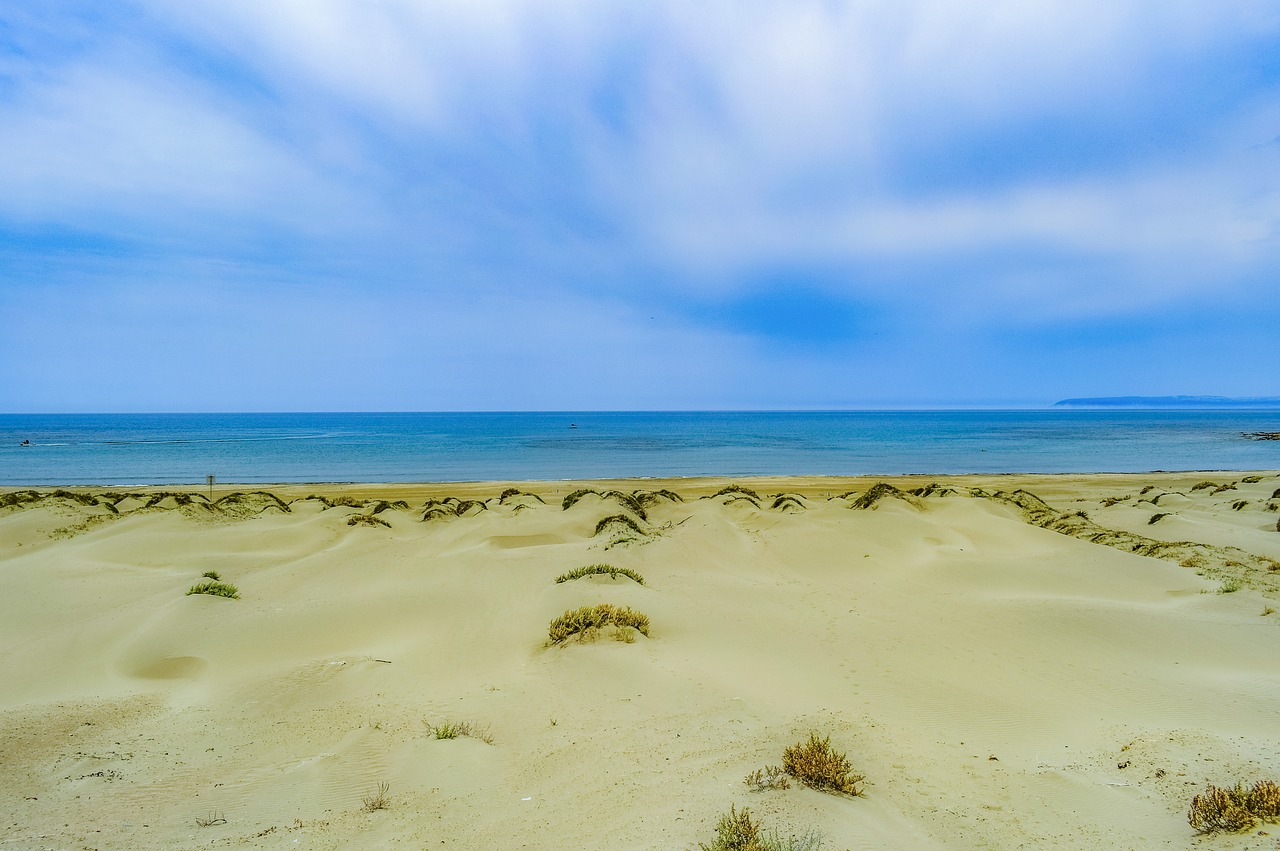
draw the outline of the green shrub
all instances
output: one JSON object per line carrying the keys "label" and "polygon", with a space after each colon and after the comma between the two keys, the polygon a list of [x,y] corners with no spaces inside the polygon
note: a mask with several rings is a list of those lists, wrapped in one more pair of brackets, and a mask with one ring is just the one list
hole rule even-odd
{"label": "green shrub", "polygon": [[376,527],[380,526],[390,528],[390,524],[383,519],[372,514],[354,514],[349,517],[347,521],[347,526],[353,526],[360,525],[372,527]]}
{"label": "green shrub", "polygon": [[605,564],[596,564],[577,568],[559,576],[554,580],[557,584],[575,580],[591,575],[609,575],[611,579],[616,579],[619,575],[624,576],[642,585],[645,584],[643,577],[635,571],[629,568],[620,568]]}
{"label": "green shrub", "polygon": [[786,773],[808,786],[818,790],[854,796],[862,795],[857,785],[866,777],[852,772],[852,767],[845,755],[832,749],[830,745],[830,737],[821,740],[812,732],[807,743],[800,743],[786,749],[783,755],[783,768]]}
{"label": "green shrub", "polygon": [[610,625],[621,628],[632,628],[648,637],[650,624],[648,617],[627,607],[616,607],[610,604],[602,603],[595,606],[584,606],[574,610],[568,610],[562,615],[552,620],[549,626],[548,633],[550,643],[555,644],[561,643],[577,635],[584,637],[593,637],[599,629]]}
{"label": "green shrub", "polygon": [[207,571],[202,574],[202,577],[207,578],[211,580],[217,581],[221,579],[220,574],[216,571]]}
{"label": "green shrub", "polygon": [[231,599],[238,599],[239,595],[237,587],[232,584],[215,581],[207,581],[195,584],[185,594],[189,596],[198,594],[225,597]]}

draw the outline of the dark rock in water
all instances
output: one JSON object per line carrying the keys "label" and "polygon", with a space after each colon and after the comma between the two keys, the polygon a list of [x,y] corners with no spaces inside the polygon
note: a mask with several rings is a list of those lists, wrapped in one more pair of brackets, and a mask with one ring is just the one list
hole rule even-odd
{"label": "dark rock in water", "polygon": [[1242,436],[1248,439],[1255,440],[1280,440],[1280,432],[1253,432],[1251,433],[1242,433]]}

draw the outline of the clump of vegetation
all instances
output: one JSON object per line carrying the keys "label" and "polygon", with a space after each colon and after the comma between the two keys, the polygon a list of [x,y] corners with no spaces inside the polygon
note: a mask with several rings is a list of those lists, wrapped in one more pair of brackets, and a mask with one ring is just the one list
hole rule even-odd
{"label": "clump of vegetation", "polygon": [[1147,525],[1153,525],[1163,519],[1170,515],[1167,513],[1157,513],[1152,515],[1148,521]]}
{"label": "clump of vegetation", "polygon": [[845,754],[831,749],[829,736],[824,739],[819,738],[812,731],[807,743],[799,743],[786,749],[783,755],[783,769],[787,774],[810,787],[822,791],[858,796],[863,793],[857,785],[866,778],[853,772],[852,767]]}
{"label": "clump of vegetation", "polygon": [[602,518],[597,524],[592,536],[597,536],[607,529],[610,525],[617,524],[627,528],[639,535],[645,535],[644,530],[629,516],[621,514],[617,514]]}
{"label": "clump of vegetation", "polygon": [[383,810],[389,808],[389,783],[384,781],[379,783],[375,790],[366,795],[362,798],[363,808],[365,812],[373,812],[379,810]]}
{"label": "clump of vegetation", "polygon": [[421,520],[426,521],[448,518],[452,518],[457,516],[456,504],[447,500],[436,500],[432,499],[427,501],[424,505],[424,510]]}
{"label": "clump of vegetation", "polygon": [[508,488],[501,493],[498,500],[500,504],[505,504],[508,499],[519,496],[524,496],[531,497],[541,503],[545,502],[541,497],[534,493],[523,491],[518,488]]}
{"label": "clump of vegetation", "polygon": [[915,505],[910,498],[899,489],[885,482],[878,482],[851,504],[851,509],[864,510],[872,507],[881,499],[889,497],[898,498]]}
{"label": "clump of vegetation", "polygon": [[567,510],[584,497],[588,495],[599,495],[598,491],[589,488],[576,490],[567,495],[562,502],[562,510]]}
{"label": "clump of vegetation", "polygon": [[322,497],[328,504],[329,507],[336,507],[340,506],[358,508],[363,508],[366,502],[349,496],[339,496],[329,499]]}
{"label": "clump of vegetation", "polygon": [[1217,487],[1217,483],[1206,480],[1193,485],[1191,489],[1193,492]]}
{"label": "clump of vegetation", "polygon": [[1263,477],[1258,475],[1254,475],[1252,476],[1248,476],[1241,479],[1241,482],[1247,484],[1252,484],[1261,482]]}
{"label": "clump of vegetation", "polygon": [[584,497],[590,495],[596,495],[603,499],[611,499],[617,502],[623,507],[631,511],[642,520],[647,520],[647,515],[641,502],[636,496],[617,490],[613,490],[602,493],[593,489],[580,489],[569,494],[562,502],[562,509],[567,510]]}
{"label": "clump of vegetation", "polygon": [[215,580],[210,580],[195,584],[186,592],[187,596],[200,594],[223,597],[231,599],[239,599],[238,589],[235,585]]}
{"label": "clump of vegetation", "polygon": [[1236,483],[1226,483],[1215,488],[1213,492],[1215,494],[1230,490],[1236,490]]}
{"label": "clump of vegetation", "polygon": [[779,494],[770,506],[772,510],[791,511],[805,510],[805,506],[802,498],[797,495],[791,494]]}
{"label": "clump of vegetation", "polygon": [[[559,644],[575,636],[586,638],[594,637],[600,629],[609,626],[620,628],[624,635],[626,628],[631,628],[648,637],[650,623],[648,617],[627,607],[616,607],[606,602],[595,606],[584,606],[574,610],[568,610],[562,615],[552,620],[548,628],[549,643]],[[617,629],[614,637],[618,637]]]}
{"label": "clump of vegetation", "polygon": [[735,806],[731,805],[731,811],[721,817],[716,827],[717,839],[711,844],[700,843],[699,848],[703,851],[764,851],[759,827],[751,818],[749,808],[744,808],[740,813]]}
{"label": "clump of vegetation", "polygon": [[485,502],[476,500],[462,500],[457,503],[456,512],[458,516],[462,516],[467,512],[474,508],[481,510],[487,510],[488,506]]}
{"label": "clump of vegetation", "polygon": [[220,574],[216,571],[211,570],[209,571],[205,571],[202,575],[202,577],[215,581],[221,580]]}
{"label": "clump of vegetation", "polygon": [[446,721],[436,725],[429,725],[429,729],[437,740],[449,740],[461,737],[473,738],[488,744],[493,744],[493,738],[487,725],[481,726],[469,721],[464,720],[454,722]]}
{"label": "clump of vegetation", "polygon": [[716,827],[717,837],[712,844],[699,843],[699,851],[821,851],[822,839],[816,832],[810,831],[798,836],[783,837],[776,831],[765,832],[751,817],[749,807],[738,812],[732,804],[730,812],[721,817]]}
{"label": "clump of vegetation", "polygon": [[407,510],[410,506],[406,501],[402,500],[391,501],[383,500],[379,500],[374,506],[369,513],[375,515],[389,509],[393,509]]}
{"label": "clump of vegetation", "polygon": [[577,568],[559,576],[554,580],[557,584],[575,580],[591,575],[607,575],[612,579],[616,579],[620,575],[630,579],[641,585],[645,584],[643,577],[635,571],[629,568],[620,568],[606,564],[595,564]]}
{"label": "clump of vegetation", "polygon": [[226,818],[218,811],[214,811],[205,817],[196,817],[195,824],[199,827],[203,828],[212,826],[225,825],[227,822]]}
{"label": "clump of vegetation", "polygon": [[1228,577],[1221,582],[1218,593],[1223,594],[1235,593],[1241,589],[1242,585],[1239,579],[1232,577]]}
{"label": "clump of vegetation", "polygon": [[1264,606],[1261,616],[1265,617],[1275,613],[1276,610],[1272,607],[1268,606]]}
{"label": "clump of vegetation", "polygon": [[754,791],[763,791],[773,789],[789,789],[790,785],[787,774],[780,766],[766,766],[752,772],[745,777],[744,783]]}
{"label": "clump of vegetation", "polygon": [[664,500],[672,502],[683,502],[683,498],[676,493],[666,489],[661,489],[654,491],[637,490],[633,492],[633,496],[638,504],[644,507],[650,506]]}
{"label": "clump of vegetation", "polygon": [[1280,822],[1280,786],[1271,780],[1262,780],[1247,789],[1242,782],[1233,787],[1220,788],[1209,784],[1204,793],[1194,796],[1188,814],[1188,821],[1193,828],[1204,833],[1223,831],[1238,832],[1250,829],[1259,822]]}
{"label": "clump of vegetation", "polygon": [[1250,502],[1247,500],[1238,500],[1233,502],[1231,506],[1232,510],[1239,511],[1246,507]]}
{"label": "clump of vegetation", "polygon": [[760,499],[759,494],[753,490],[749,488],[735,484],[731,484],[719,490],[708,498],[714,499],[723,496],[736,496],[748,498],[758,503]]}
{"label": "clump of vegetation", "polygon": [[354,514],[349,517],[347,521],[347,526],[353,526],[360,525],[372,527],[376,527],[380,526],[390,528],[390,524],[383,519],[373,514]]}

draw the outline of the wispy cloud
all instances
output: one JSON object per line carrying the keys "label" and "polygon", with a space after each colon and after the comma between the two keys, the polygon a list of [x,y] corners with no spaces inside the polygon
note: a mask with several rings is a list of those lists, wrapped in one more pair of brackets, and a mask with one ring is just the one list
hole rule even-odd
{"label": "wispy cloud", "polygon": [[[307,0],[94,4],[69,1],[0,12],[0,258],[6,336],[32,338],[58,329],[98,340],[105,321],[134,337],[186,338],[211,325],[247,349],[281,352],[316,333],[369,353],[388,377],[385,388],[350,392],[354,407],[858,405],[886,401],[1051,400],[1075,379],[1069,365],[1032,374],[1019,358],[1033,328],[1054,358],[1095,365],[1115,355],[1108,328],[1141,328],[1118,382],[1175,384],[1183,361],[1138,356],[1260,312],[1276,320],[1270,272],[1280,264],[1280,115],[1280,12],[1270,2],[914,2],[583,3]],[[72,376],[88,362],[69,355],[44,383],[11,374],[0,385],[12,405],[74,407],[90,390]],[[288,406],[325,407],[343,360],[320,356],[298,366]],[[172,397],[173,372],[142,366],[118,397],[142,408]],[[1208,353],[1204,367],[1266,392],[1267,370]],[[270,374],[244,375],[216,404],[279,397]],[[571,362],[586,347],[644,351],[623,392],[605,377],[632,360],[599,354]],[[403,369],[429,345],[461,355],[440,371]],[[141,297],[148,304],[130,317],[110,308]]]}

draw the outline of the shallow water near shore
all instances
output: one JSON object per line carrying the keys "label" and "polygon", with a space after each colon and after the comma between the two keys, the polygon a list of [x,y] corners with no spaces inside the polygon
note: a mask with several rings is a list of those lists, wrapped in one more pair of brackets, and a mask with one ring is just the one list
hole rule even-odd
{"label": "shallow water near shore", "polygon": [[1142,472],[1153,470],[1239,470],[1280,468],[1280,442],[1248,440],[1243,433],[1280,429],[1280,411],[1132,411],[1026,410],[1016,411],[379,413],[161,414],[0,414],[0,485],[198,483],[211,474],[226,482],[545,480],[580,478],[796,475]]}

